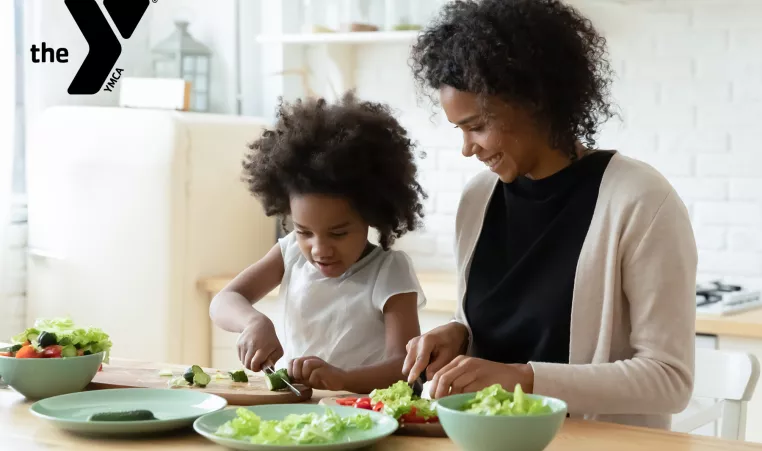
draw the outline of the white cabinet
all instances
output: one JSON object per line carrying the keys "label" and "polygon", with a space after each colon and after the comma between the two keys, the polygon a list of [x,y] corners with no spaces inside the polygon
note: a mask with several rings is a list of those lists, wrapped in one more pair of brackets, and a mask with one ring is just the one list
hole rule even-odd
{"label": "white cabinet", "polygon": [[59,107],[46,110],[28,150],[29,266],[27,324],[39,317],[69,316],[79,325],[100,327],[112,336],[114,357],[162,362],[209,365],[211,352],[208,295],[198,288],[197,280],[221,272],[236,273],[263,256],[274,245],[276,220],[266,217],[241,180],[241,163],[248,144],[266,124],[260,119],[121,108]]}

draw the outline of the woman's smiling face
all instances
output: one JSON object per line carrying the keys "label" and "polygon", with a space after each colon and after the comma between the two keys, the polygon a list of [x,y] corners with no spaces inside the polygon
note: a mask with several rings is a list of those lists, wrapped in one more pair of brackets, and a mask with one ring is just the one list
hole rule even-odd
{"label": "woman's smiling face", "polygon": [[547,138],[535,121],[524,109],[512,106],[495,98],[488,99],[485,105],[476,94],[462,91],[446,85],[440,89],[440,101],[449,121],[462,130],[464,139],[462,154],[467,157],[474,156],[482,162],[504,182],[509,183],[515,180],[519,175],[532,174],[537,169],[543,152],[547,147]]}

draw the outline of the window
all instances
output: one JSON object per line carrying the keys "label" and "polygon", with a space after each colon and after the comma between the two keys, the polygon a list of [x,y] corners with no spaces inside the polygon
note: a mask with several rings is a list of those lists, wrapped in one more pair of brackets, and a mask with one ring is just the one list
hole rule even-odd
{"label": "window", "polygon": [[23,33],[23,0],[14,0],[15,45],[15,97],[16,101],[15,110],[15,144],[13,160],[13,186],[12,190],[15,195],[21,195],[26,193],[25,154],[25,131],[24,98],[24,56]]}

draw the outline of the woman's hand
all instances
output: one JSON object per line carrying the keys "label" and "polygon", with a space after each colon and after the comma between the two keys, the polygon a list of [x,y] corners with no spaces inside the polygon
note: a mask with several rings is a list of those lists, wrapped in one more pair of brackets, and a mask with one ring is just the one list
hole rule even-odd
{"label": "woman's hand", "polygon": [[335,391],[344,390],[346,383],[346,372],[332,365],[317,357],[311,356],[294,359],[289,364],[289,376],[296,382],[310,387],[316,389]]}
{"label": "woman's hand", "polygon": [[257,372],[261,371],[263,365],[267,364],[272,366],[282,357],[284,353],[272,323],[265,315],[257,314],[246,326],[239,337],[237,343],[239,358],[243,365],[252,371]]}
{"label": "woman's hand", "polygon": [[442,368],[453,360],[456,356],[465,353],[468,336],[468,332],[465,326],[457,322],[452,322],[445,325],[440,326],[421,336],[411,339],[406,346],[407,354],[402,370],[403,374],[408,376],[408,382],[412,384],[425,369],[428,381]]}
{"label": "woman's hand", "polygon": [[534,372],[529,364],[504,364],[482,359],[464,356],[462,355],[457,357],[437,372],[432,381],[430,392],[434,399],[454,394],[475,392],[494,384],[500,384],[505,390],[512,391],[516,384],[521,384],[522,390],[527,393],[533,393]]}

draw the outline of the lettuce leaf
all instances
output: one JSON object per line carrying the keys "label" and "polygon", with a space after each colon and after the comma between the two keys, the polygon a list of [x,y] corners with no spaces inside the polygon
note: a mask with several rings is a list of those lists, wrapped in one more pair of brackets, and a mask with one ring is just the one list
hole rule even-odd
{"label": "lettuce leaf", "polygon": [[220,426],[216,432],[218,436],[240,440],[245,440],[255,444],[269,445],[322,444],[337,442],[343,433],[350,429],[368,430],[373,426],[373,422],[369,414],[363,413],[350,417],[342,418],[333,410],[327,408],[323,415],[318,415],[314,413],[301,415],[288,415],[282,420],[275,420],[263,421],[255,414],[248,409],[238,408],[236,418]]}
{"label": "lettuce leaf", "polygon": [[73,346],[80,350],[89,351],[94,354],[101,352],[105,353],[103,362],[108,363],[112,343],[108,334],[98,328],[82,328],[76,327],[70,318],[51,318],[47,319],[38,319],[32,328],[28,328],[22,333],[12,337],[13,344],[19,344],[28,340],[33,341],[42,332],[50,332],[55,334],[59,344],[66,346]]}
{"label": "lettuce leaf", "polygon": [[432,404],[431,400],[414,397],[412,388],[405,381],[399,381],[385,389],[378,389],[371,392],[370,396],[373,403],[382,402],[384,406],[382,411],[386,414],[398,419],[402,416],[412,411],[412,407],[415,407],[417,415],[426,419],[437,416],[436,412]]}
{"label": "lettuce leaf", "polygon": [[495,384],[478,392],[475,397],[466,403],[461,410],[467,412],[481,415],[496,416],[530,416],[551,413],[552,409],[541,400],[534,400],[526,397],[519,383],[517,384],[513,393],[508,392],[502,388],[499,384]]}

